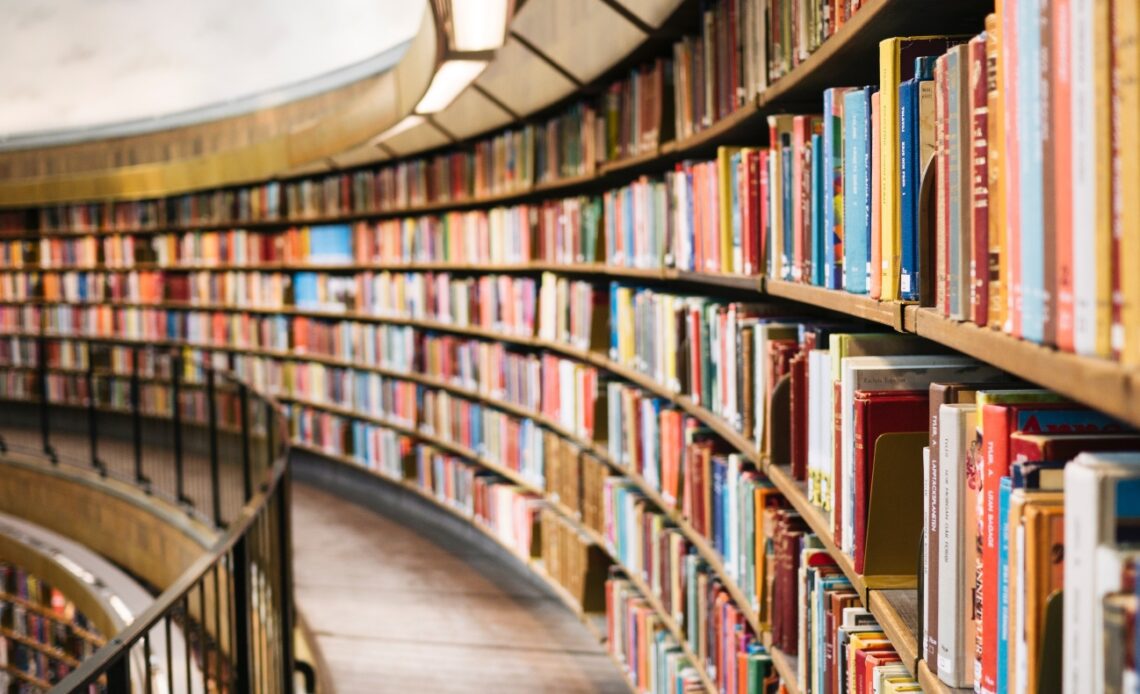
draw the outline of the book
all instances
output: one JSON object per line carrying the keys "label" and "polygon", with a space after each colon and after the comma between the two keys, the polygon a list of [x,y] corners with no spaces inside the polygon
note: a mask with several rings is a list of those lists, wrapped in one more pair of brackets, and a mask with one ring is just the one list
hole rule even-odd
{"label": "book", "polygon": [[844,165],[843,197],[844,243],[843,286],[846,291],[857,294],[866,294],[869,290],[869,261],[871,249],[871,118],[871,95],[876,91],[876,87],[866,87],[860,90],[853,90],[844,95],[843,119]]}

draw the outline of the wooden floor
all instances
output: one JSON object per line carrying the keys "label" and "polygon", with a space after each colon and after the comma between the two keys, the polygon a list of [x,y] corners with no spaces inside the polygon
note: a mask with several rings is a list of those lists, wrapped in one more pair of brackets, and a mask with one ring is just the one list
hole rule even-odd
{"label": "wooden floor", "polygon": [[520,574],[520,568],[474,543],[436,531],[417,530],[301,483],[293,484],[295,590],[298,601],[328,663],[337,692],[628,692],[619,670],[574,615],[555,598]]}

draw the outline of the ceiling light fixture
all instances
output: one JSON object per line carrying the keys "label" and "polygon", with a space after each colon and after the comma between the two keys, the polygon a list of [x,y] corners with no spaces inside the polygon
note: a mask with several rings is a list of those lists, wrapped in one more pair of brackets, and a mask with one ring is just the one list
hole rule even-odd
{"label": "ceiling light fixture", "polygon": [[394,125],[378,135],[372,140],[372,144],[375,146],[398,135],[424,123],[426,120],[422,115],[409,115]]}
{"label": "ceiling light fixture", "polygon": [[487,65],[486,61],[466,60],[449,60],[441,64],[432,79],[427,91],[421,99],[415,109],[415,114],[430,114],[438,112],[445,108],[469,85],[480,75]]}
{"label": "ceiling light fixture", "polygon": [[452,38],[452,48],[456,51],[478,51],[493,50],[501,47],[505,39],[509,0],[450,0]]}

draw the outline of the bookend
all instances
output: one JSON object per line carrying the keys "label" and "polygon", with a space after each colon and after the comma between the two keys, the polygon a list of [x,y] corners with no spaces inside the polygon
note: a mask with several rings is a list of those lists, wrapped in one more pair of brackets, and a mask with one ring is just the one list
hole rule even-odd
{"label": "bookend", "polygon": [[791,465],[791,431],[790,427],[791,415],[791,375],[785,375],[778,380],[774,387],[768,409],[768,421],[765,429],[766,435],[765,448],[771,464],[786,466]]}
{"label": "bookend", "polygon": [[1060,694],[1062,690],[1062,661],[1063,590],[1058,590],[1048,596],[1045,603],[1043,629],[1041,638],[1038,679],[1038,694]]}
{"label": "bookend", "polygon": [[923,525],[923,481],[922,448],[929,444],[929,435],[925,432],[883,434],[875,442],[874,461],[869,502],[865,545],[864,580],[867,589],[888,589],[917,588],[917,569],[921,560],[920,546],[915,541],[915,535],[920,533]]}

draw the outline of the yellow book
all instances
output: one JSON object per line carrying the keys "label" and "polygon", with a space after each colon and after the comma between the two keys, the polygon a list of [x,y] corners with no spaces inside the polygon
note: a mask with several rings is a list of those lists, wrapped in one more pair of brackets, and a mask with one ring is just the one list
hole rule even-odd
{"label": "yellow book", "polygon": [[1005,238],[1003,227],[1005,199],[1004,195],[1001,152],[1004,146],[1004,127],[1002,117],[1002,92],[1003,86],[1001,66],[1002,57],[999,12],[987,16],[985,21],[987,62],[988,160],[987,164],[989,199],[988,255],[989,287],[988,325],[992,328],[1000,329],[1004,323],[1006,307],[1005,288],[1006,267]]}
{"label": "yellow book", "polygon": [[740,151],[740,147],[729,147],[722,146],[717,149],[718,218],[720,237],[720,272],[727,274],[739,272],[741,268],[735,266],[734,259],[733,202],[733,172],[732,159],[735,154]]}
{"label": "yellow book", "polygon": [[1119,137],[1113,148],[1116,160],[1112,170],[1118,173],[1113,190],[1113,234],[1118,245],[1114,256],[1119,264],[1118,306],[1113,306],[1112,348],[1124,364],[1140,365],[1140,44],[1140,4],[1133,0],[1114,0],[1112,4],[1112,43],[1113,131]]}
{"label": "yellow book", "polygon": [[[1112,352],[1111,339],[1112,277],[1111,266],[1113,239],[1112,230],[1112,116],[1112,54],[1111,27],[1114,20],[1112,16],[1112,0],[1095,0],[1093,20],[1095,25],[1094,55],[1097,113],[1095,129],[1096,170],[1095,201],[1095,280],[1096,286],[1095,317],[1095,354],[1108,357]],[[1079,227],[1075,227],[1074,236],[1078,234]]]}
{"label": "yellow book", "polygon": [[855,692],[855,682],[854,678],[856,659],[856,654],[860,651],[872,647],[891,647],[890,641],[882,631],[871,631],[852,634],[849,640],[847,651],[847,681],[844,688],[851,692]]}
{"label": "yellow book", "polygon": [[887,38],[880,42],[879,128],[880,174],[880,229],[870,231],[880,233],[881,268],[871,268],[881,273],[881,300],[898,300],[901,269],[901,186],[899,88],[901,81],[913,77],[915,57],[940,55],[959,40],[947,37],[929,36]]}

